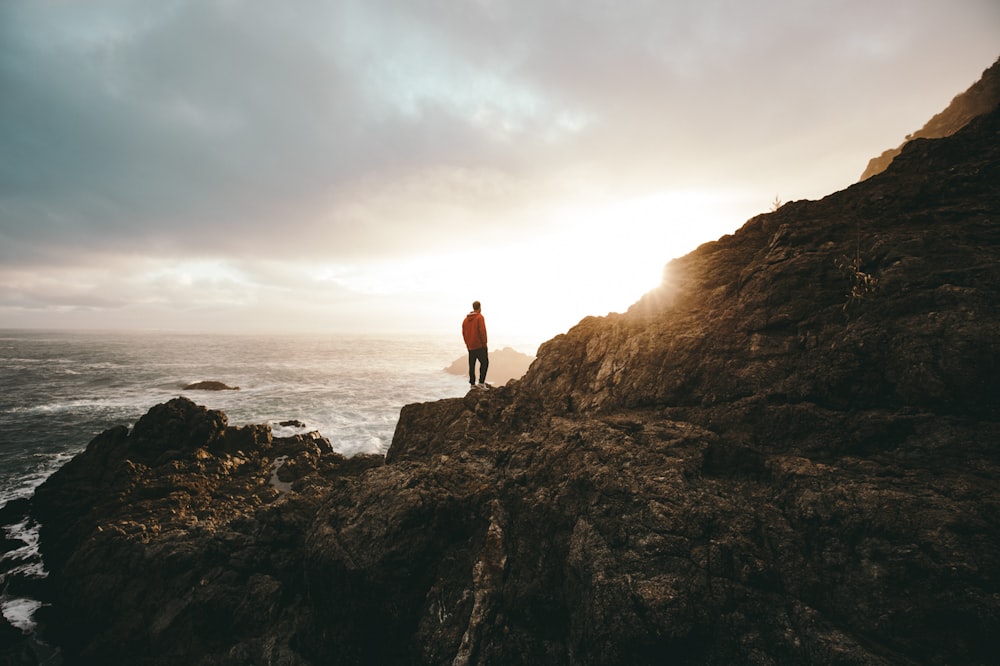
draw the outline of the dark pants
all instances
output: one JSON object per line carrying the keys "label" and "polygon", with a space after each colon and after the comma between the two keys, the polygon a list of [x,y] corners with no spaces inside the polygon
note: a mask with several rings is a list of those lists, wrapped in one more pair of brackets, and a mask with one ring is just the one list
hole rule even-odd
{"label": "dark pants", "polygon": [[475,372],[476,361],[478,360],[480,365],[479,374],[479,383],[485,383],[486,376],[489,364],[488,351],[486,347],[473,350],[469,350],[469,370],[470,384],[475,384],[476,377]]}

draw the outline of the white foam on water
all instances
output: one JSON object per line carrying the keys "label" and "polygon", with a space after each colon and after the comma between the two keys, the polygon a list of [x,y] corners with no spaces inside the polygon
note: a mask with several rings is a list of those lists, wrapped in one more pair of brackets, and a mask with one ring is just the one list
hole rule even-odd
{"label": "white foam on water", "polygon": [[37,524],[26,518],[19,523],[8,525],[3,527],[4,532],[8,538],[22,541],[26,544],[24,547],[8,552],[0,559],[5,560],[24,556],[25,552],[37,547],[39,538],[38,529]]}
{"label": "white foam on water", "polygon": [[[269,421],[273,437],[280,438],[293,437],[297,435],[304,435],[315,430],[307,424],[303,426],[293,426],[295,425],[284,426],[280,425],[280,421]],[[281,421],[289,421],[293,419],[281,419]]]}
{"label": "white foam on water", "polygon": [[[38,524],[26,519],[18,523],[3,527],[8,538],[20,540],[25,545],[4,554],[0,561],[7,562],[21,562],[13,566],[5,567],[6,571],[2,578],[13,576],[34,579],[44,579],[47,574],[38,552]],[[42,606],[40,601],[31,598],[9,595],[4,591],[0,596],[0,611],[12,625],[24,632],[33,632],[36,627],[33,614]]]}
{"label": "white foam on water", "polygon": [[41,460],[32,469],[18,476],[7,486],[0,488],[0,507],[8,502],[17,499],[29,498],[37,487],[46,480],[49,476],[72,458],[76,453],[66,451],[53,454],[36,454],[32,457]]}
{"label": "white foam on water", "polygon": [[275,458],[272,464],[272,471],[270,481],[270,485],[275,488],[281,493],[289,492],[292,488],[292,483],[281,481],[278,475],[278,471],[284,464],[287,460],[287,456],[280,456]]}
{"label": "white foam on water", "polygon": [[0,596],[0,611],[12,626],[26,633],[32,633],[37,629],[37,624],[34,620],[34,615],[43,604],[37,600],[20,597],[12,597]]}

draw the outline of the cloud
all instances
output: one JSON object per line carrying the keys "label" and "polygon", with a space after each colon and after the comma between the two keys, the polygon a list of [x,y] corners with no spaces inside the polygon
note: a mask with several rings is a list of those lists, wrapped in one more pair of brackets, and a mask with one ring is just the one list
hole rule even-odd
{"label": "cloud", "polygon": [[[0,5],[0,265],[7,302],[38,309],[73,302],[95,308],[147,302],[153,293],[162,305],[211,296],[243,305],[240,288],[273,295],[287,279],[307,293],[315,286],[296,267],[336,266],[356,273],[425,256],[458,255],[493,245],[572,233],[579,211],[608,209],[678,190],[760,191],[760,205],[735,214],[732,227],[767,206],[777,190],[784,199],[821,196],[856,179],[868,157],[896,144],[974,80],[996,56],[1000,11],[992,0],[788,2],[518,1],[303,0],[259,4],[236,0],[96,1],[83,5],[12,0]],[[215,266],[212,280],[167,288],[184,266]],[[56,274],[68,284],[100,284],[107,301],[58,284]],[[350,284],[380,282],[370,274]]]}
{"label": "cloud", "polygon": [[[410,21],[379,19],[360,10],[320,11],[316,29],[309,13],[275,9],[238,11],[239,3],[177,3],[150,13],[114,14],[122,8],[111,4],[106,21],[91,21],[69,30],[69,23],[83,18],[45,6],[19,5],[8,30],[40,38],[10,36],[16,52],[3,76],[13,102],[4,109],[4,126],[18,129],[5,135],[4,233],[23,257],[31,239],[78,248],[153,244],[158,247],[185,247],[190,251],[254,251],[256,243],[241,249],[241,240],[255,239],[278,250],[297,251],[286,239],[319,235],[334,256],[368,245],[366,230],[394,219],[363,219],[337,212],[379,208],[378,202],[356,197],[372,190],[371,181],[389,181],[387,188],[411,190],[414,182],[427,185],[409,198],[417,208],[451,205],[454,174],[478,170],[480,175],[503,169],[510,136],[539,121],[541,97],[471,63],[462,63]],[[540,129],[550,135],[571,125],[572,115],[561,111],[558,120]],[[187,234],[197,233],[201,247],[191,247]],[[396,249],[376,232],[384,251]]]}

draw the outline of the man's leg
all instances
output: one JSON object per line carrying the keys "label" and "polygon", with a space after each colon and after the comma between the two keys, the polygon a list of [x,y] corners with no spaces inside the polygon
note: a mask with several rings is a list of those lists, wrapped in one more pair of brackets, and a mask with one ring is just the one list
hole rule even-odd
{"label": "man's leg", "polygon": [[489,364],[488,353],[488,348],[484,347],[477,351],[480,365],[479,376],[479,383],[484,385]]}
{"label": "man's leg", "polygon": [[475,385],[476,381],[475,370],[476,357],[477,350],[469,350],[469,358],[468,356],[470,385]]}

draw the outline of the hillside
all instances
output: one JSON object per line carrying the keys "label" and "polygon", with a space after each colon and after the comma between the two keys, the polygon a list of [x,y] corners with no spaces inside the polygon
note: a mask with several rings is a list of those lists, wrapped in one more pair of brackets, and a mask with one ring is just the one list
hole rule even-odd
{"label": "hillside", "polygon": [[41,486],[31,502],[48,571],[46,633],[73,663],[324,664],[984,664],[996,662],[1000,615],[1000,277],[1000,111],[994,108],[947,138],[910,140],[885,171],[819,201],[792,202],[667,265],[663,284],[622,314],[590,318],[543,345],[523,380],[461,398],[404,406],[388,456],[343,459],[318,438],[274,438],[268,426],[228,427],[225,416],[180,398],[152,409],[133,429],[109,429]]}
{"label": "hillside", "polygon": [[1000,58],[984,72],[980,79],[966,91],[956,96],[946,109],[932,117],[923,127],[907,137],[903,144],[898,147],[884,151],[881,155],[870,160],[859,180],[864,180],[885,170],[892,161],[900,152],[907,142],[916,139],[930,139],[950,136],[966,125],[974,118],[991,111],[1000,103]]}

